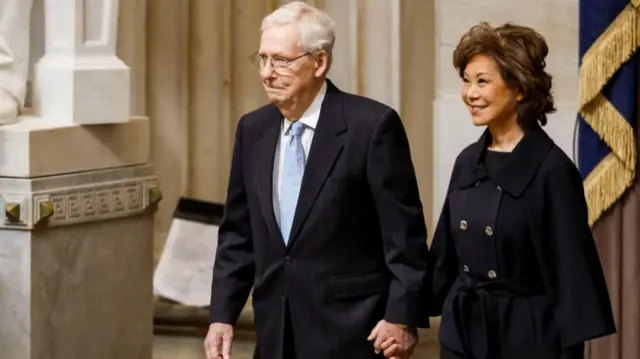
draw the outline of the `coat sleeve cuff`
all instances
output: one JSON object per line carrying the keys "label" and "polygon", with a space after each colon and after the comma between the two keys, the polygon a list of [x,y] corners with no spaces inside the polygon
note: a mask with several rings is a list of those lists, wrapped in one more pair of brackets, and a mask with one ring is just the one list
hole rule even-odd
{"label": "coat sleeve cuff", "polygon": [[405,293],[402,298],[391,295],[388,301],[384,318],[387,322],[398,325],[403,325],[407,327],[418,328],[429,328],[430,324],[427,303],[423,301],[420,295],[412,295]]}

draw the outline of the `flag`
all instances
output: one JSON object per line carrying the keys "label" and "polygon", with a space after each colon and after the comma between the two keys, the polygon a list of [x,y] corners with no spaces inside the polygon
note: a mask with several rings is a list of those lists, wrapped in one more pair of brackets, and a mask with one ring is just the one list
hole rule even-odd
{"label": "flag", "polygon": [[636,147],[638,63],[639,56],[637,51],[640,46],[640,0],[581,0],[579,4],[579,52],[580,56],[579,87],[577,163],[584,182],[585,192],[589,210],[589,222],[592,227],[602,215],[617,202],[635,181],[637,151]]}

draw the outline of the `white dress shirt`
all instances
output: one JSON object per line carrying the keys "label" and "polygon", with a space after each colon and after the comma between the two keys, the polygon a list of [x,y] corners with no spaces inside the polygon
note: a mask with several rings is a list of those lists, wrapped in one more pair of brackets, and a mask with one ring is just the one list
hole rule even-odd
{"label": "white dress shirt", "polygon": [[[277,222],[280,223],[280,215],[279,200],[281,192],[281,176],[285,153],[284,146],[279,145],[285,141],[288,141],[290,129],[293,122],[283,117],[280,134],[276,147],[274,159],[273,174],[273,199],[274,211]],[[302,143],[305,155],[305,163],[307,161],[314,134],[319,118],[322,103],[325,97],[327,86],[325,82],[309,107],[298,120],[305,125],[302,135]]]}

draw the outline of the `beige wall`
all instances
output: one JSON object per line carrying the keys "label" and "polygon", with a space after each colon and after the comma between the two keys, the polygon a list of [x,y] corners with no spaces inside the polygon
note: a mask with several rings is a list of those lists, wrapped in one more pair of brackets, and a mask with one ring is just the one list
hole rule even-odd
{"label": "beige wall", "polygon": [[[224,201],[235,125],[241,114],[265,104],[265,96],[260,86],[258,75],[251,67],[246,58],[258,49],[260,21],[267,13],[286,1],[267,0],[127,0],[121,2],[118,52],[123,59],[132,69],[132,113],[150,115],[152,126],[152,156],[164,195],[156,220],[156,255],[161,250],[178,197],[187,196],[212,201]],[[434,81],[435,12],[433,2],[418,0],[309,0],[308,2],[327,11],[337,23],[337,38],[334,64],[329,76],[341,89],[371,97],[397,109],[403,117],[410,139],[422,197],[428,219],[432,218],[432,104],[435,92]]]}

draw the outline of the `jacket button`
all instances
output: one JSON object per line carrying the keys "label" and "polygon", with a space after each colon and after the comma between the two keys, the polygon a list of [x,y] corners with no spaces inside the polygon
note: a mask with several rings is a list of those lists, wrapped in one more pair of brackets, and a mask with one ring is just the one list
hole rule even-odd
{"label": "jacket button", "polygon": [[467,229],[467,222],[465,220],[461,220],[463,221],[460,221],[460,229],[464,231]]}
{"label": "jacket button", "polygon": [[500,191],[502,191],[502,188],[499,186],[497,186],[497,190]]}
{"label": "jacket button", "polygon": [[489,226],[488,225],[485,229],[485,234],[486,232],[487,236],[492,236],[493,232],[493,229]]}
{"label": "jacket button", "polygon": [[291,257],[287,256],[286,258],[285,256],[285,263],[290,264],[292,261]]}
{"label": "jacket button", "polygon": [[463,271],[465,272],[469,272],[469,267],[467,265],[463,265]]}
{"label": "jacket button", "polygon": [[488,273],[488,277],[491,279],[495,279],[497,277],[497,273],[493,270],[489,270]]}

